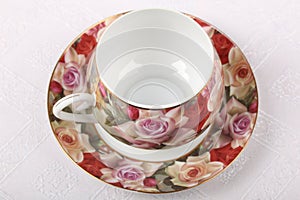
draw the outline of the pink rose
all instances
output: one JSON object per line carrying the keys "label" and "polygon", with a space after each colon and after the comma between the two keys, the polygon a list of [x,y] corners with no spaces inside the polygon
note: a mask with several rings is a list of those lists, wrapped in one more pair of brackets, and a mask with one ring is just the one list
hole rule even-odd
{"label": "pink rose", "polygon": [[215,161],[213,162],[210,161],[210,154],[207,152],[199,156],[189,156],[186,161],[186,162],[177,161],[172,165],[166,168],[166,173],[172,178],[171,180],[174,185],[185,187],[192,187],[197,185],[201,182],[208,179],[216,174],[223,169],[223,163]]}
{"label": "pink rose", "polygon": [[224,107],[220,113],[216,118],[216,124],[222,129],[222,133],[218,141],[224,141],[215,146],[221,147],[231,142],[231,147],[234,149],[238,147],[243,147],[247,141],[253,126],[253,121],[255,114],[253,113],[249,113],[246,106],[239,102],[236,98],[232,97],[227,103]]}
{"label": "pink rose", "polygon": [[75,63],[69,63],[65,68],[62,79],[62,85],[64,89],[71,91],[73,91],[73,90],[81,85],[83,80],[82,75],[81,75],[79,70],[78,69],[78,65]]}
{"label": "pink rose", "polygon": [[151,163],[147,162],[147,163],[136,161],[124,158],[113,152],[108,154],[100,155],[100,158],[103,163],[107,165],[107,168],[103,168],[100,170],[103,175],[102,175],[101,179],[107,182],[112,183],[120,183],[125,188],[147,191],[158,191],[155,187],[156,183],[155,179],[150,178],[162,165],[162,163]]}
{"label": "pink rose", "polygon": [[143,172],[143,168],[139,166],[131,165],[125,166],[127,165],[117,168],[114,172],[114,177],[120,181],[122,182],[129,181],[140,181],[145,179],[145,175]]}
{"label": "pink rose", "polygon": [[233,115],[229,123],[230,136],[234,139],[242,139],[246,137],[250,132],[251,130],[251,123],[252,121],[251,114],[247,112],[242,113]]}
{"label": "pink rose", "polygon": [[76,90],[76,92],[83,92],[84,87],[84,76],[82,73],[82,69],[84,66],[86,62],[85,56],[83,55],[78,55],[74,48],[70,47],[70,48],[66,53],[64,56],[63,62],[59,62],[54,73],[53,80],[60,84],[65,91],[64,92],[65,95],[69,94],[74,90]]}
{"label": "pink rose", "polygon": [[216,122],[219,127],[223,127],[222,134],[229,135],[230,131],[229,127],[232,116],[238,114],[238,113],[242,113],[247,111],[247,107],[238,101],[235,97],[231,97],[231,98],[226,104],[216,118]]}
{"label": "pink rose", "polygon": [[139,137],[143,139],[149,139],[153,142],[158,141],[156,142],[160,143],[169,139],[170,135],[171,132],[174,131],[175,127],[175,121],[174,119],[160,116],[157,117],[149,118],[138,120],[135,124],[136,132]]}
{"label": "pink rose", "polygon": [[140,110],[139,114],[139,118],[135,121],[130,121],[114,126],[115,134],[124,139],[136,147],[148,149],[151,148],[155,148],[162,144],[172,146],[176,146],[189,141],[196,137],[196,131],[190,128],[184,128],[184,125],[187,123],[188,119],[187,117],[183,115],[183,111],[181,107],[177,107],[168,111],[165,115],[164,113],[156,111],[150,111]]}

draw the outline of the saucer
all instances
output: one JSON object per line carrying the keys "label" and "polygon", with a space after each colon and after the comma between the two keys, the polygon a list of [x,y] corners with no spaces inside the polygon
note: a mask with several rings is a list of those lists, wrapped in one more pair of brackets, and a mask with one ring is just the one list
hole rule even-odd
{"label": "saucer", "polygon": [[52,110],[54,103],[63,97],[74,92],[84,92],[91,93],[97,87],[93,86],[97,79],[88,69],[89,61],[94,51],[99,37],[105,28],[124,13],[109,17],[91,27],[77,37],[66,49],[57,63],[51,78],[48,91],[48,111],[51,127],[56,138],[66,153],[74,162],[91,175],[107,183],[124,189],[149,193],[167,193],[180,191],[197,186],[211,179],[223,171],[232,163],[245,147],[249,140],[256,122],[258,107],[258,99],[256,82],[251,68],[241,50],[225,35],[213,26],[193,16],[187,14],[206,30],[221,60],[225,77],[225,100],[218,114],[210,119],[213,124],[203,141],[191,151],[179,158],[162,162],[154,162],[134,160],[125,156],[110,148],[100,136],[94,124],[69,122],[60,120],[54,117]]}

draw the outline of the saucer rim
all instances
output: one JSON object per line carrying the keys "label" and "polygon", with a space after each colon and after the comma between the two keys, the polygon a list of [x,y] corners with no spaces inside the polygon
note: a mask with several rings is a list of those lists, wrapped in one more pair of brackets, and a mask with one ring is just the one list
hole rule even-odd
{"label": "saucer rim", "polygon": [[[97,180],[102,182],[112,187],[112,188],[116,188],[135,193],[144,193],[149,194],[160,195],[180,192],[194,188],[216,178],[220,174],[226,171],[240,156],[246,148],[255,129],[260,111],[260,106],[259,97],[260,95],[257,82],[255,76],[254,71],[249,62],[247,58],[244,56],[245,61],[249,65],[251,72],[253,76],[254,85],[257,92],[256,97],[257,95],[257,110],[256,115],[253,121],[253,127],[248,138],[243,147],[233,160],[228,164],[221,170],[208,179],[203,181],[196,185],[191,187],[186,187],[179,190],[163,192],[159,191],[160,192],[153,192],[140,190],[136,190],[122,187],[116,186],[101,179],[95,176],[84,169],[76,162],[72,158],[68,152],[64,149],[62,145],[55,136],[55,131],[51,123],[51,116],[50,101],[49,103],[50,97],[50,84],[53,79],[54,74],[56,67],[64,53],[81,37],[85,32],[98,25],[104,22],[108,19],[112,17],[120,17],[125,14],[133,10],[128,11],[119,13],[106,17],[99,21],[86,28],[77,35],[66,47],[62,52],[59,57],[52,71],[48,82],[47,93],[47,99],[46,104],[47,108],[47,112],[50,127],[55,138],[59,145],[62,150],[67,156],[76,166],[89,175]],[[215,30],[226,37],[234,46],[239,48],[243,55],[246,55],[243,51],[228,35],[223,32],[216,26],[202,19],[191,14],[184,12],[180,12],[193,19],[197,19],[206,24],[210,26]],[[185,156],[194,151],[190,151],[190,152],[184,155],[179,157],[180,158]],[[203,143],[201,142],[196,148],[200,146]],[[171,161],[175,161],[178,159],[174,159]],[[146,160],[142,162],[147,162]],[[155,163],[154,161],[150,163]]]}

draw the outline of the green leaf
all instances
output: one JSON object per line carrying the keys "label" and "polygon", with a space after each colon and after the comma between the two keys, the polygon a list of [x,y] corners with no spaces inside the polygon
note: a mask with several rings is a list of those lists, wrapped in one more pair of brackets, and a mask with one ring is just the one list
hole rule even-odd
{"label": "green leaf", "polygon": [[164,177],[162,176],[167,177],[168,177],[168,176],[165,171],[165,167],[163,167],[163,168],[156,171],[154,175],[155,176]]}
{"label": "green leaf", "polygon": [[242,103],[248,108],[251,103],[253,100],[255,96],[253,95],[256,93],[254,93],[256,89],[255,88],[251,88],[248,93],[245,97],[245,98],[240,100],[241,104]]}
{"label": "green leaf", "polygon": [[170,180],[172,179],[169,177],[156,177],[157,182],[157,186],[160,191],[165,192],[171,192],[176,190],[172,188],[173,184]]}
{"label": "green leaf", "polygon": [[110,116],[109,116],[106,118],[105,125],[110,126],[116,126],[117,124],[114,118]]}

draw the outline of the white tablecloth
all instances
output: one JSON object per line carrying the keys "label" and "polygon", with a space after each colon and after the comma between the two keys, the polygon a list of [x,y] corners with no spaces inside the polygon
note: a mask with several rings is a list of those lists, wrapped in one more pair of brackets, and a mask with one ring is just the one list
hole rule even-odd
{"label": "white tablecloth", "polygon": [[[20,1],[14,0],[1,0],[0,15],[0,199],[10,200],[15,199],[79,199],[99,199],[103,200],[122,199],[229,199],[300,199],[300,135],[298,127],[300,123],[300,67],[298,59],[300,59],[300,0],[275,0],[271,1],[251,0],[242,1],[238,0],[150,0],[129,0],[115,1],[107,0],[73,1],[51,0],[47,1],[37,0]],[[47,115],[46,99],[47,89],[51,73],[57,60],[65,47],[80,33],[86,28],[103,18],[124,11],[148,7],[163,7],[175,9],[195,15],[215,25],[232,38],[244,51],[254,70],[258,85],[260,105],[259,118],[249,145],[239,158],[223,173],[216,178],[195,188],[174,194],[150,195],[125,191],[105,184],[87,174],[67,157],[52,134]]]}

